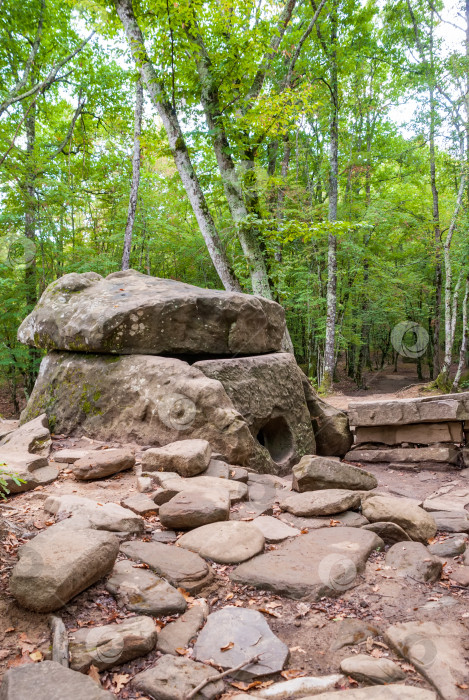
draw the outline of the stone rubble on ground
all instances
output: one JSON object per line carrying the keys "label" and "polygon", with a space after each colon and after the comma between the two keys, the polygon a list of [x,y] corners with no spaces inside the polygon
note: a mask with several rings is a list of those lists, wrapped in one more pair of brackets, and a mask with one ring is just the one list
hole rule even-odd
{"label": "stone rubble on ground", "polygon": [[101,479],[134,467],[135,461],[134,455],[129,450],[115,449],[108,450],[97,450],[90,453],[85,457],[80,458],[73,463],[72,470],[76,479],[81,480],[86,480]]}

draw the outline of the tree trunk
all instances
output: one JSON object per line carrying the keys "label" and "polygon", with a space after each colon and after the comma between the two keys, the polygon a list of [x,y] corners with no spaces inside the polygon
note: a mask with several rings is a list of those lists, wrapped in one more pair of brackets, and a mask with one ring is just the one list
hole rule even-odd
{"label": "tree trunk", "polygon": [[457,371],[453,383],[452,390],[455,391],[458,389],[461,378],[462,372],[465,366],[466,360],[466,354],[468,346],[468,321],[467,314],[468,310],[469,286],[469,274],[466,279],[465,291],[462,314],[462,337],[459,360]]}
{"label": "tree trunk", "polygon": [[128,213],[125,232],[122,265],[121,270],[129,270],[132,237],[136,211],[140,178],[141,156],[141,143],[140,145],[143,110],[143,86],[141,78],[139,78],[136,85],[135,109],[134,118],[134,141],[132,163],[132,179],[130,192]]}
{"label": "tree trunk", "polygon": [[231,269],[206,201],[196,173],[191,161],[185,140],[175,109],[167,100],[153,65],[148,56],[145,48],[143,36],[134,14],[131,0],[115,0],[116,9],[125,31],[128,42],[136,65],[153,103],[156,108],[163,123],[174,160],[186,192],[215,268],[225,288],[232,291],[241,291],[240,285]]}
{"label": "tree trunk", "polygon": [[[337,219],[338,189],[338,73],[336,44],[337,38],[337,10],[338,0],[333,0],[333,8],[331,14],[331,41],[332,49],[330,53],[331,85],[331,100],[332,112],[330,130],[330,166],[329,189],[329,221],[334,223]],[[326,333],[322,387],[325,392],[329,391],[332,386],[335,361],[335,342],[337,295],[337,240],[334,234],[330,232],[328,243],[328,278],[326,300],[327,306]]]}

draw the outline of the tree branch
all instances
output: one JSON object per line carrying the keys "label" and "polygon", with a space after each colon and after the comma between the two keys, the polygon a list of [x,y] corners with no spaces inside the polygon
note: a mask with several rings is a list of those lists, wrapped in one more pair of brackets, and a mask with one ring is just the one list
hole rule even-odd
{"label": "tree branch", "polygon": [[202,689],[207,685],[212,682],[217,681],[249,665],[258,661],[260,655],[258,655],[244,661],[236,666],[218,674],[207,678],[200,682],[191,692],[186,695],[185,700],[192,700],[198,693]]}
{"label": "tree branch", "polygon": [[311,33],[315,25],[321,11],[326,1],[327,0],[321,0],[319,6],[316,10],[314,15],[310,23],[305,31],[302,36],[298,44],[297,48],[290,64],[284,84],[287,88],[290,84],[294,68],[297,61],[300,55],[303,46],[305,42]]}

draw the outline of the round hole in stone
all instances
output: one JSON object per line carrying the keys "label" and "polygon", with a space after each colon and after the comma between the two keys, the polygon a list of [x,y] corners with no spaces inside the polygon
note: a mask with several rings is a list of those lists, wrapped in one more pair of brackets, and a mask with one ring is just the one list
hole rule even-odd
{"label": "round hole in stone", "polygon": [[287,422],[283,416],[279,416],[269,420],[259,431],[257,435],[258,442],[267,449],[274,462],[279,463],[287,461],[293,454],[293,435]]}

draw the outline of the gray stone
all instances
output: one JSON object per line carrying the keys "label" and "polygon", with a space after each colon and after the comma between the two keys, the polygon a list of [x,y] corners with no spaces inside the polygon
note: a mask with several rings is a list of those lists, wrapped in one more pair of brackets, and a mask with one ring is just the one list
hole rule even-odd
{"label": "gray stone", "polygon": [[418,423],[449,422],[454,421],[469,420],[469,392],[464,393],[452,394],[409,399],[387,400],[371,402],[350,402],[348,408],[350,423],[355,426],[369,426],[398,425]]}
{"label": "gray stone", "polygon": [[168,479],[164,483],[164,490],[175,493],[171,497],[188,489],[191,492],[199,491],[204,493],[208,490],[227,491],[232,503],[246,499],[248,492],[248,487],[245,483],[209,476],[199,475],[188,479],[184,479],[180,477]]}
{"label": "gray stone", "polygon": [[10,591],[22,607],[39,612],[51,612],[57,610],[78,594],[106,575],[112,568],[119,549],[119,541],[111,533],[92,530],[76,530],[71,538],[67,530],[56,530],[52,532],[46,530],[18,549],[19,560],[14,568],[10,580]]}
{"label": "gray stone", "polygon": [[[433,692],[428,690],[406,685],[397,684],[386,686],[361,688],[343,691],[322,693],[314,696],[315,700],[437,700],[437,695]],[[304,700],[310,700],[310,698],[304,698]]]}
{"label": "gray stone", "polygon": [[137,489],[139,493],[151,493],[153,490],[153,485],[151,477],[141,476],[137,476]]}
{"label": "gray stone", "polygon": [[435,446],[410,448],[400,447],[392,448],[362,449],[358,448],[352,450],[346,454],[345,459],[354,462],[377,463],[391,463],[400,467],[401,463],[406,464],[411,464],[430,463],[450,465],[458,465],[461,457],[459,448],[452,446]]}
{"label": "gray stone", "polygon": [[176,587],[182,587],[190,593],[196,593],[213,580],[213,572],[204,560],[198,554],[176,547],[155,541],[149,542],[132,541],[121,544],[121,551],[127,556],[135,561],[140,561],[146,564],[159,575],[163,577]]}
{"label": "gray stone", "polygon": [[353,436],[350,429],[348,415],[344,412],[339,410],[327,403],[319,397],[304,373],[302,373],[302,380],[305,397],[315,437],[316,447],[316,454],[324,456],[338,456],[343,457],[349,450],[353,442]]}
{"label": "gray stone", "polygon": [[315,453],[315,441],[310,417],[304,394],[301,371],[290,353],[277,353],[252,357],[241,357],[205,360],[194,365],[210,378],[220,381],[236,409],[244,418],[257,444],[257,459],[252,459],[250,465],[263,472],[287,473],[293,464],[305,453],[311,454]]}
{"label": "gray stone", "polygon": [[467,683],[468,669],[464,657],[462,642],[465,629],[455,622],[442,625],[432,622],[418,622],[411,621],[396,624],[387,629],[385,635],[385,641],[418,670],[436,690],[443,700],[458,700],[462,697],[459,685]]}
{"label": "gray stone", "polygon": [[157,637],[157,630],[155,622],[147,616],[129,618],[118,624],[111,624],[102,626],[79,629],[71,633],[70,650],[71,659],[70,664],[71,668],[86,674],[92,664],[101,671],[145,655],[155,648]]}
{"label": "gray stone", "polygon": [[[183,700],[203,681],[217,674],[216,670],[211,667],[184,657],[177,657],[169,654],[163,656],[150,668],[136,675],[132,682],[133,687],[143,692],[155,700]],[[223,692],[224,684],[222,679],[204,686],[194,697],[194,700],[212,700]]]}
{"label": "gray stone", "polygon": [[94,450],[84,449],[76,449],[72,448],[70,449],[64,449],[56,451],[52,455],[55,462],[62,463],[68,463],[72,464],[81,459],[89,456],[90,452],[94,452]]}
{"label": "gray stone", "polygon": [[385,543],[385,544],[392,545],[398,542],[411,540],[410,536],[397,524],[390,522],[375,522],[373,523],[369,523],[362,526],[363,528],[376,533]]}
{"label": "gray stone", "polygon": [[285,325],[283,308],[278,304],[260,296],[201,288],[177,281],[152,277],[133,270],[112,273],[105,278],[93,272],[67,274],[48,286],[32,313],[23,321],[18,332],[19,342],[49,350],[56,349],[96,353],[147,354],[199,354],[222,355],[238,353],[255,354],[280,350]]}
{"label": "gray stone", "polygon": [[275,543],[280,542],[290,537],[294,537],[300,534],[300,530],[284,523],[278,519],[271,516],[261,516],[254,519],[253,523],[261,532],[264,536],[266,542]]}
{"label": "gray stone", "polygon": [[[230,466],[225,462],[215,459],[211,459],[208,467],[202,474],[206,476],[210,476],[227,479],[232,477],[230,474]],[[244,470],[242,471],[246,471],[246,476],[248,471]],[[247,481],[247,475],[246,478]]]}
{"label": "gray stone", "polygon": [[444,532],[461,533],[469,533],[469,514],[465,511],[451,512],[441,511],[431,513],[436,523],[438,531]]}
{"label": "gray stone", "polygon": [[383,685],[400,681],[405,680],[406,676],[399,666],[391,660],[386,658],[376,658],[363,654],[358,654],[341,660],[340,669],[345,674],[360,682]]}
{"label": "gray stone", "polygon": [[364,569],[367,559],[374,549],[384,546],[384,542],[373,533],[359,528],[326,528],[319,531],[313,531],[282,544],[275,550],[259,556],[238,566],[229,577],[236,582],[250,585],[263,590],[270,590],[294,599],[317,600],[324,596],[339,596],[354,585],[357,575]]}
{"label": "gray stone", "polygon": [[392,522],[402,527],[412,540],[425,542],[436,535],[437,527],[434,518],[424,510],[413,503],[410,499],[385,496],[372,496],[362,501],[362,511],[364,516],[372,522],[378,522],[387,521]]}
{"label": "gray stone", "polygon": [[131,611],[142,614],[153,615],[166,615],[183,612],[186,608],[186,601],[179,591],[163,579],[146,569],[139,568],[126,559],[116,562],[111,575],[105,587],[118,599],[119,603]]}
{"label": "gray stone", "polygon": [[157,542],[166,543],[171,543],[176,542],[177,538],[177,533],[171,530],[156,530],[152,532],[152,539]]}
{"label": "gray stone", "polygon": [[10,433],[17,429],[19,426],[19,421],[15,420],[10,420],[0,419],[0,440],[1,440]]}
{"label": "gray stone", "polygon": [[378,484],[376,477],[368,472],[348,464],[319,456],[304,456],[297,465],[293,467],[293,474],[292,489],[301,492],[326,489],[370,490],[376,488]]}
{"label": "gray stone", "polygon": [[364,641],[370,637],[373,638],[379,636],[380,632],[379,628],[363,620],[347,618],[334,626],[332,633],[335,639],[331,645],[331,651],[337,651],[346,646],[354,646]]}
{"label": "gray stone", "polygon": [[284,510],[297,516],[312,516],[331,515],[345,511],[351,508],[358,508],[361,501],[360,494],[353,491],[342,489],[326,489],[318,491],[309,491],[302,493],[292,493],[283,497],[280,503],[280,507]]}
{"label": "gray stone", "polygon": [[453,443],[461,443],[463,440],[463,431],[461,422],[448,422],[446,423],[426,423],[403,425],[364,427],[358,427],[355,432],[355,444],[359,445],[363,443],[377,443],[389,445],[398,445],[402,443],[407,443],[425,445],[448,442]]}
{"label": "gray stone", "polygon": [[122,507],[126,508],[143,517],[150,514],[155,514],[158,509],[153,500],[148,496],[143,493],[135,493],[122,499],[121,502]]}
{"label": "gray stone", "polygon": [[428,551],[433,555],[440,557],[454,557],[464,553],[466,549],[467,539],[464,535],[457,535],[453,537],[449,537],[442,541],[436,542],[428,546]]}
{"label": "gray stone", "polygon": [[0,691],[0,700],[24,700],[28,698],[36,700],[114,700],[115,696],[111,693],[101,688],[92,678],[65,667],[55,661],[44,661],[40,663],[27,664],[11,669],[5,673]]}
{"label": "gray stone", "polygon": [[390,567],[398,577],[409,577],[415,580],[426,583],[437,581],[440,577],[442,569],[442,563],[439,558],[431,554],[425,546],[419,542],[398,542],[389,549],[386,555],[386,566]]}
{"label": "gray stone", "polygon": [[51,444],[51,437],[49,429],[49,421],[47,415],[44,413],[34,419],[24,424],[20,427],[9,433],[0,440],[0,446],[12,451],[36,454],[47,457],[49,455]]}
{"label": "gray stone", "polygon": [[369,523],[367,519],[359,513],[352,511],[344,511],[346,512],[335,514],[332,516],[312,518],[295,516],[289,513],[283,512],[279,514],[279,518],[283,521],[301,530],[310,529],[314,530],[334,526],[356,527],[359,528]]}
{"label": "gray stone", "polygon": [[228,491],[224,490],[197,490],[193,491],[184,490],[167,502],[160,506],[159,511],[160,522],[165,527],[179,529],[196,528],[213,522],[228,520],[230,511],[230,500]]}
{"label": "gray stone", "polygon": [[451,485],[447,485],[442,487],[436,492],[427,497],[423,504],[423,508],[428,511],[445,511],[452,512],[469,511],[469,487],[458,487]]}
{"label": "gray stone", "polygon": [[[263,698],[266,700],[284,700],[307,697],[332,689],[336,688],[338,683],[344,680],[343,674],[331,674],[326,676],[303,676],[272,684],[264,688],[256,688],[256,697]],[[243,697],[238,693],[232,700],[249,700],[251,696],[247,695]]]}
{"label": "gray stone", "polygon": [[205,610],[202,605],[194,605],[189,609],[175,621],[168,624],[162,629],[158,636],[157,649],[165,654],[179,655],[177,650],[185,649],[188,647],[192,639],[196,637],[197,633],[204,623],[206,618]]}
{"label": "gray stone", "polygon": [[143,445],[159,446],[185,439],[205,439],[231,463],[245,465],[256,452],[256,444],[245,421],[235,409],[221,384],[206,377],[198,368],[178,359],[148,355],[97,355],[67,352],[51,352],[43,358],[37,380],[28,404],[22,414],[22,422],[27,421],[44,412],[54,417],[56,431],[68,435],[84,434],[90,437],[106,441],[120,441],[131,440]]}
{"label": "gray stone", "polygon": [[248,481],[249,474],[248,470],[242,467],[235,466],[231,465],[228,465],[229,469],[229,478],[233,480],[238,481],[245,483]]}
{"label": "gray stone", "polygon": [[262,515],[273,515],[273,506],[268,503],[249,502],[251,501],[237,504],[230,512],[230,520],[252,520]]}
{"label": "gray stone", "polygon": [[49,465],[46,457],[38,455],[9,450],[3,447],[0,454],[2,463],[6,464],[4,477],[6,482],[6,486],[11,494],[22,493],[34,489],[38,486],[43,486],[48,484],[58,478],[59,470],[52,464]]}
{"label": "gray stone", "polygon": [[194,648],[194,657],[198,660],[203,661],[211,659],[224,669],[232,668],[255,657],[259,657],[257,661],[244,667],[234,675],[238,678],[247,679],[278,672],[282,670],[289,656],[288,647],[274,635],[261,612],[232,606],[228,606],[209,615],[206,623],[199,635]]}
{"label": "gray stone", "polygon": [[178,541],[178,546],[195,552],[201,556],[219,563],[232,564],[244,561],[263,551],[265,540],[261,532],[252,523],[239,521],[227,521],[214,523],[202,526],[183,535]]}
{"label": "gray stone", "polygon": [[72,469],[75,477],[79,480],[90,480],[104,478],[131,468],[135,465],[135,456],[129,450],[119,449],[109,449],[90,452],[87,456],[74,462]]}
{"label": "gray stone", "polygon": [[44,510],[55,515],[65,514],[82,515],[88,518],[90,528],[98,530],[106,530],[118,532],[138,533],[143,531],[144,523],[143,519],[130,510],[123,507],[115,503],[99,503],[90,499],[73,495],[65,495],[61,496],[49,496],[44,503]]}
{"label": "gray stone", "polygon": [[143,453],[142,460],[142,466],[144,471],[158,471],[175,472],[183,477],[189,477],[197,475],[206,470],[210,462],[211,456],[211,448],[207,440],[197,439],[189,439],[167,444],[162,447],[148,449]]}

